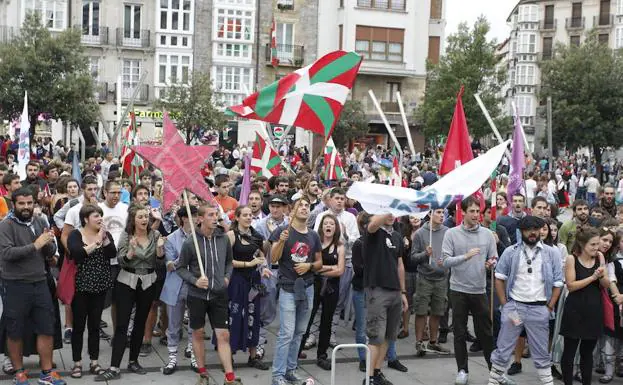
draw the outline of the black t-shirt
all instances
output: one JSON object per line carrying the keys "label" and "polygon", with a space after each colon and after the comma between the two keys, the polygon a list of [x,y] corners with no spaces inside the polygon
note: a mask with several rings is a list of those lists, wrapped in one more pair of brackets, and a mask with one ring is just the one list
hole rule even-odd
{"label": "black t-shirt", "polygon": [[391,234],[382,228],[373,233],[366,232],[363,237],[363,253],[364,269],[363,280],[364,287],[369,288],[379,287],[391,290],[401,290],[400,282],[398,274],[398,259],[403,257],[403,243],[401,234],[393,230]]}
{"label": "black t-shirt", "polygon": [[[301,276],[298,275],[294,269],[294,263],[313,263],[315,260],[315,254],[322,250],[320,239],[317,233],[311,230],[304,234],[299,232],[291,226],[288,239],[285,243],[281,257],[279,260],[279,285],[285,290],[291,292],[293,289],[294,281],[300,277],[306,281],[307,285],[312,285],[315,276],[311,270]],[[272,243],[278,241],[280,236],[281,232],[288,228],[285,226],[281,226],[274,230],[269,239]]]}

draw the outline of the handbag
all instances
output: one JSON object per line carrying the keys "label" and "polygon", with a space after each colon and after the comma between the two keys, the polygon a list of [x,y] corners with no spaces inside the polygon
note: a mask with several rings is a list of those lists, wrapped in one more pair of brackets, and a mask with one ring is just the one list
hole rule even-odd
{"label": "handbag", "polygon": [[56,293],[58,298],[62,303],[66,305],[70,305],[73,299],[75,292],[75,278],[77,271],[77,267],[73,259],[65,258],[60,271],[58,280],[57,291]]}
{"label": "handbag", "polygon": [[607,289],[601,287],[601,293],[602,303],[604,322],[604,326],[613,332],[615,330],[614,321],[614,309],[613,304],[610,299],[608,293]]}

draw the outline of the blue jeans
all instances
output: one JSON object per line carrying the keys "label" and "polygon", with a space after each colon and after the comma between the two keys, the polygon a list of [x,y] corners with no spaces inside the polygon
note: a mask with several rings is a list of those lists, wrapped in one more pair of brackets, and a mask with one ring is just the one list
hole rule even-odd
{"label": "blue jeans", "polygon": [[[366,326],[365,291],[358,291],[353,289],[352,293],[353,303],[355,314],[355,330],[356,328],[355,342],[361,344],[367,344]],[[395,341],[388,341],[388,349],[386,357],[388,361],[393,361],[397,359],[397,357]],[[358,349],[359,360],[363,362],[366,358],[366,351],[363,349]]]}
{"label": "blue jeans", "polygon": [[299,348],[308,324],[313,305],[314,291],[313,284],[306,288],[307,302],[307,307],[305,310],[301,304],[297,305],[294,299],[294,293],[290,293],[281,289],[279,293],[279,316],[280,328],[275,347],[274,353],[272,375],[273,378],[283,378],[287,372],[291,371],[297,368]]}

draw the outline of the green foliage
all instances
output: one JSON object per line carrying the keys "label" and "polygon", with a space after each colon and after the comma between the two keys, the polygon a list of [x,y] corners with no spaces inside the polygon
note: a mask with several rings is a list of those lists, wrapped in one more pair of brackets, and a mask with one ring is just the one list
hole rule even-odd
{"label": "green foliage", "polygon": [[552,123],[553,143],[565,144],[570,149],[592,145],[596,159],[600,161],[603,148],[608,146],[619,147],[623,144],[623,56],[621,51],[612,51],[605,45],[599,43],[597,34],[591,33],[580,47],[557,45],[553,59],[541,63],[542,77],[542,89],[540,97],[544,98],[552,97]]}
{"label": "green foliage", "polygon": [[361,101],[353,100],[347,100],[341,112],[339,120],[334,129],[332,136],[336,147],[340,149],[349,144],[349,141],[363,136],[367,134],[369,129],[363,106]]}
{"label": "green foliage", "polygon": [[466,23],[461,23],[456,34],[448,36],[446,53],[440,59],[439,64],[435,65],[429,62],[427,66],[427,82],[424,102],[416,112],[416,119],[424,123],[424,132],[429,137],[448,134],[458,93],[462,84],[465,88],[463,102],[469,131],[471,135],[477,138],[491,134],[491,130],[473,95],[478,92],[482,100],[495,122],[499,130],[503,132],[509,131],[511,122],[509,118],[502,117],[501,106],[504,100],[498,96],[506,77],[504,69],[495,68],[498,61],[495,52],[497,44],[495,40],[489,41],[486,36],[490,29],[490,25],[482,15],[470,30]]}
{"label": "green foliage", "polygon": [[169,112],[176,122],[177,127],[185,133],[186,141],[189,144],[206,130],[223,130],[226,126],[227,120],[221,108],[221,104],[216,101],[214,96],[210,78],[207,73],[195,72],[189,80],[189,84],[172,84],[167,87],[165,97],[155,102],[155,107],[164,109]]}
{"label": "green foliage", "polygon": [[14,119],[21,115],[23,109],[24,91],[28,91],[28,110],[30,117],[32,134],[39,114],[44,113],[52,118],[79,125],[84,130],[97,120],[98,106],[94,98],[94,89],[87,58],[83,53],[81,42],[81,32],[74,30],[67,30],[53,35],[43,26],[39,13],[27,15],[18,37],[10,42],[0,45],[0,85],[0,117],[7,120]]}

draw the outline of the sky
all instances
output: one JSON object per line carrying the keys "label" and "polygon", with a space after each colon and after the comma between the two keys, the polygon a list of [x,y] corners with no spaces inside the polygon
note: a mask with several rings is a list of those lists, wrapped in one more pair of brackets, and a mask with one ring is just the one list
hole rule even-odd
{"label": "sky", "polygon": [[515,5],[517,4],[518,0],[445,0],[447,25],[446,28],[446,36],[456,32],[459,24],[465,20],[471,28],[476,19],[481,15],[485,15],[491,26],[491,30],[488,37],[491,39],[495,37],[499,43],[508,37],[510,33],[510,28],[506,25],[506,20]]}

